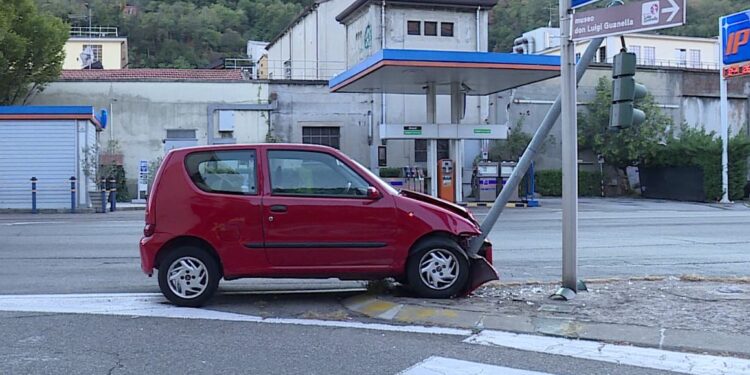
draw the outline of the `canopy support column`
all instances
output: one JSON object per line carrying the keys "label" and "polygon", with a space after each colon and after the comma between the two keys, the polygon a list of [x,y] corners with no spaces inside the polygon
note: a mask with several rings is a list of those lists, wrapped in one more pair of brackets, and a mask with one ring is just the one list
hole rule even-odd
{"label": "canopy support column", "polygon": [[[428,164],[427,168],[430,179],[430,194],[434,197],[438,196],[438,176],[437,147],[437,139],[430,139],[428,142]],[[426,110],[427,108],[426,119],[428,124],[437,124],[437,111],[436,104],[437,92],[434,81],[427,84],[426,103]]]}

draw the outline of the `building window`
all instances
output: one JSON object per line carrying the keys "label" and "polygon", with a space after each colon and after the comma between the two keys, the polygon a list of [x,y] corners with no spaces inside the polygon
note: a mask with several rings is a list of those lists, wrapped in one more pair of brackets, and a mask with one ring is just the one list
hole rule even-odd
{"label": "building window", "polygon": [[[427,162],[428,144],[429,144],[428,140],[422,139],[416,139],[414,145],[414,162]],[[438,139],[437,142],[437,160],[450,158],[450,141],[445,139]]]}
{"label": "building window", "polygon": [[93,60],[91,62],[102,61],[102,45],[98,45],[84,44],[82,47],[82,51],[86,52],[87,48],[91,48]]}
{"label": "building window", "polygon": [[628,52],[634,53],[636,56],[636,64],[640,64],[642,60],[641,47],[642,46],[636,45],[631,45],[629,46],[628,47]]}
{"label": "building window", "polygon": [[645,46],[643,50],[644,54],[643,55],[643,63],[646,65],[656,65],[655,56],[655,47],[653,47]]}
{"label": "building window", "polygon": [[600,47],[598,51],[598,62],[603,63],[607,62],[607,58],[606,47]]}
{"label": "building window", "polygon": [[676,49],[675,52],[678,62],[678,66],[682,67],[686,67],[687,65],[687,50],[685,49]]}
{"label": "building window", "polygon": [[427,21],[425,22],[424,23],[424,35],[427,36],[437,36],[437,22],[431,22]]}
{"label": "building window", "polygon": [[441,36],[446,37],[453,37],[454,35],[454,24],[450,22],[441,22]]}
{"label": "building window", "polygon": [[421,35],[421,22],[419,21],[408,21],[407,24],[407,31],[408,35]]}
{"label": "building window", "polygon": [[438,140],[437,141],[437,158],[438,160],[443,159],[449,159],[450,157],[450,140],[446,139],[440,139]]}
{"label": "building window", "polygon": [[284,79],[290,80],[291,78],[292,80],[292,64],[291,60],[286,60],[288,61],[284,61],[283,65],[284,73]]}
{"label": "building window", "polygon": [[690,66],[693,68],[701,68],[701,51],[696,49],[691,49],[690,52]]}
{"label": "building window", "polygon": [[427,152],[428,144],[427,140],[421,139],[414,139],[414,162],[427,162]]}
{"label": "building window", "polygon": [[313,144],[329,146],[338,149],[340,148],[340,127],[302,127],[303,132],[302,143],[307,144]]}

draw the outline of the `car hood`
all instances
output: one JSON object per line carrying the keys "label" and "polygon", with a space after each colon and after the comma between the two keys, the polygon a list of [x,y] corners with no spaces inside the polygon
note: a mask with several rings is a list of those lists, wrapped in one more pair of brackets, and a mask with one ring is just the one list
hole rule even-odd
{"label": "car hood", "polygon": [[399,195],[445,209],[466,219],[478,226],[479,224],[470,212],[465,208],[456,204],[440,199],[424,194],[408,190],[400,190]]}

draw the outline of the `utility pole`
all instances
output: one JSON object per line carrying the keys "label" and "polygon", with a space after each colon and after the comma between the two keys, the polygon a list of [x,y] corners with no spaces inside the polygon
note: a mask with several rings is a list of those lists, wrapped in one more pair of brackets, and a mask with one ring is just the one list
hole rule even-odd
{"label": "utility pole", "polygon": [[725,49],[724,43],[723,17],[720,17],[719,22],[720,61],[720,71],[719,75],[720,91],[720,116],[722,149],[721,160],[722,182],[722,196],[720,202],[725,204],[732,203],[729,199],[728,166],[728,142],[729,138],[728,133],[728,97],[727,80],[724,76],[724,71],[723,56]]}
{"label": "utility pole", "polygon": [[[561,108],[562,154],[562,288],[572,291],[574,296],[578,291],[577,264],[578,205],[577,187],[578,165],[577,132],[577,111],[576,104],[577,96],[576,79],[575,44],[572,40],[572,20],[573,12],[571,0],[560,0],[559,6],[561,45]],[[563,294],[567,299],[572,298],[568,295]]]}

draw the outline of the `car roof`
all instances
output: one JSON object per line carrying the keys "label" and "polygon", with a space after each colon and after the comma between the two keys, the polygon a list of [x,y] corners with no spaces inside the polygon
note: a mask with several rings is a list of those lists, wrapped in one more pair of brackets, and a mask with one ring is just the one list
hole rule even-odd
{"label": "car roof", "polygon": [[235,144],[213,145],[205,145],[180,148],[171,150],[171,153],[182,155],[198,151],[232,150],[248,148],[254,148],[259,150],[266,149],[304,150],[313,151],[325,151],[329,152],[333,151],[338,153],[338,150],[328,146],[309,144],[287,143],[256,143],[252,144]]}

